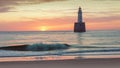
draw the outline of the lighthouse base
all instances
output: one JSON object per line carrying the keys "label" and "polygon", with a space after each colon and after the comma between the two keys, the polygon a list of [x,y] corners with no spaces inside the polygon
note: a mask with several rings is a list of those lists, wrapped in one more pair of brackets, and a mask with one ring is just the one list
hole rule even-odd
{"label": "lighthouse base", "polygon": [[74,32],[86,32],[85,23],[83,22],[81,23],[75,23],[74,26]]}

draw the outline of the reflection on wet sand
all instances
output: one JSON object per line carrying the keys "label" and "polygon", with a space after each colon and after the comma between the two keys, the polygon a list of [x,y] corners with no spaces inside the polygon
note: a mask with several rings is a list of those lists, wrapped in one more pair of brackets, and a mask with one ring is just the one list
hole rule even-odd
{"label": "reflection on wet sand", "polygon": [[42,61],[55,60],[65,60],[76,59],[78,57],[76,56],[32,56],[28,57],[8,57],[0,58],[0,62],[10,62],[13,61],[11,62],[16,61]]}

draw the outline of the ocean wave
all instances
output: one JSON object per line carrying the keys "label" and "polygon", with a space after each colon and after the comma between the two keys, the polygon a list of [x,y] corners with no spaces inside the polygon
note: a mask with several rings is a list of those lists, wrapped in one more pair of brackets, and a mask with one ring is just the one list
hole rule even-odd
{"label": "ocean wave", "polygon": [[10,46],[4,47],[0,47],[0,49],[4,50],[8,50],[19,51],[43,51],[56,50],[63,49],[67,49],[71,46],[67,44],[47,44],[39,43],[35,43],[37,44],[28,45],[24,45]]}
{"label": "ocean wave", "polygon": [[120,45],[114,46],[116,45],[104,45],[100,46],[96,45],[84,45],[74,44],[70,46],[73,48],[120,48]]}

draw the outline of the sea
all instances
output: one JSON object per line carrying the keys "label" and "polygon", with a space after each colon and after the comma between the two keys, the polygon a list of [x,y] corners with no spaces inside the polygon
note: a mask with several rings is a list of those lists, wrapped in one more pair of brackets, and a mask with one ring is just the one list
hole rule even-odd
{"label": "sea", "polygon": [[98,30],[100,31],[89,31],[81,33],[74,32],[72,31],[1,31],[0,34],[0,47],[16,46],[21,45],[27,44],[28,45],[35,45],[35,44],[43,46],[47,44],[48,45],[62,45],[66,44],[71,46],[70,47],[66,49],[57,49],[53,50],[39,51],[24,51],[6,50],[0,49],[0,61],[13,61],[13,59],[18,58],[15,60],[19,59],[18,61],[22,60],[23,59],[27,61],[32,60],[32,61],[43,60],[60,59],[70,58],[78,58],[76,57],[83,58],[87,58],[91,57],[91,56],[95,58],[100,57],[100,56],[104,58],[106,55],[108,59],[110,56],[114,57],[118,56],[120,59],[120,31],[116,30],[102,31]]}

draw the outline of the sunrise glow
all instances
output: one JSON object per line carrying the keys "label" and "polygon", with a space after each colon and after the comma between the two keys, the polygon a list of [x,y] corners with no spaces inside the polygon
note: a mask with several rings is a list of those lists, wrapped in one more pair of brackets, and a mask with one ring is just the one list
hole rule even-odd
{"label": "sunrise glow", "polygon": [[43,31],[47,31],[49,29],[45,26],[39,27],[40,29],[38,30]]}
{"label": "sunrise glow", "polygon": [[[118,0],[49,0],[51,1],[43,0],[9,0],[11,1],[5,0],[0,0],[1,7],[0,8],[0,31],[48,31],[48,30],[52,31],[56,30],[54,31],[68,30],[73,31],[74,25],[74,24],[77,20],[77,14],[79,6],[83,7],[82,8],[83,14],[83,21],[86,22],[86,29],[89,30],[120,30],[120,6],[120,1]],[[48,27],[46,27],[47,25]],[[49,27],[49,29],[47,28]],[[43,26],[44,25],[46,26]]]}

